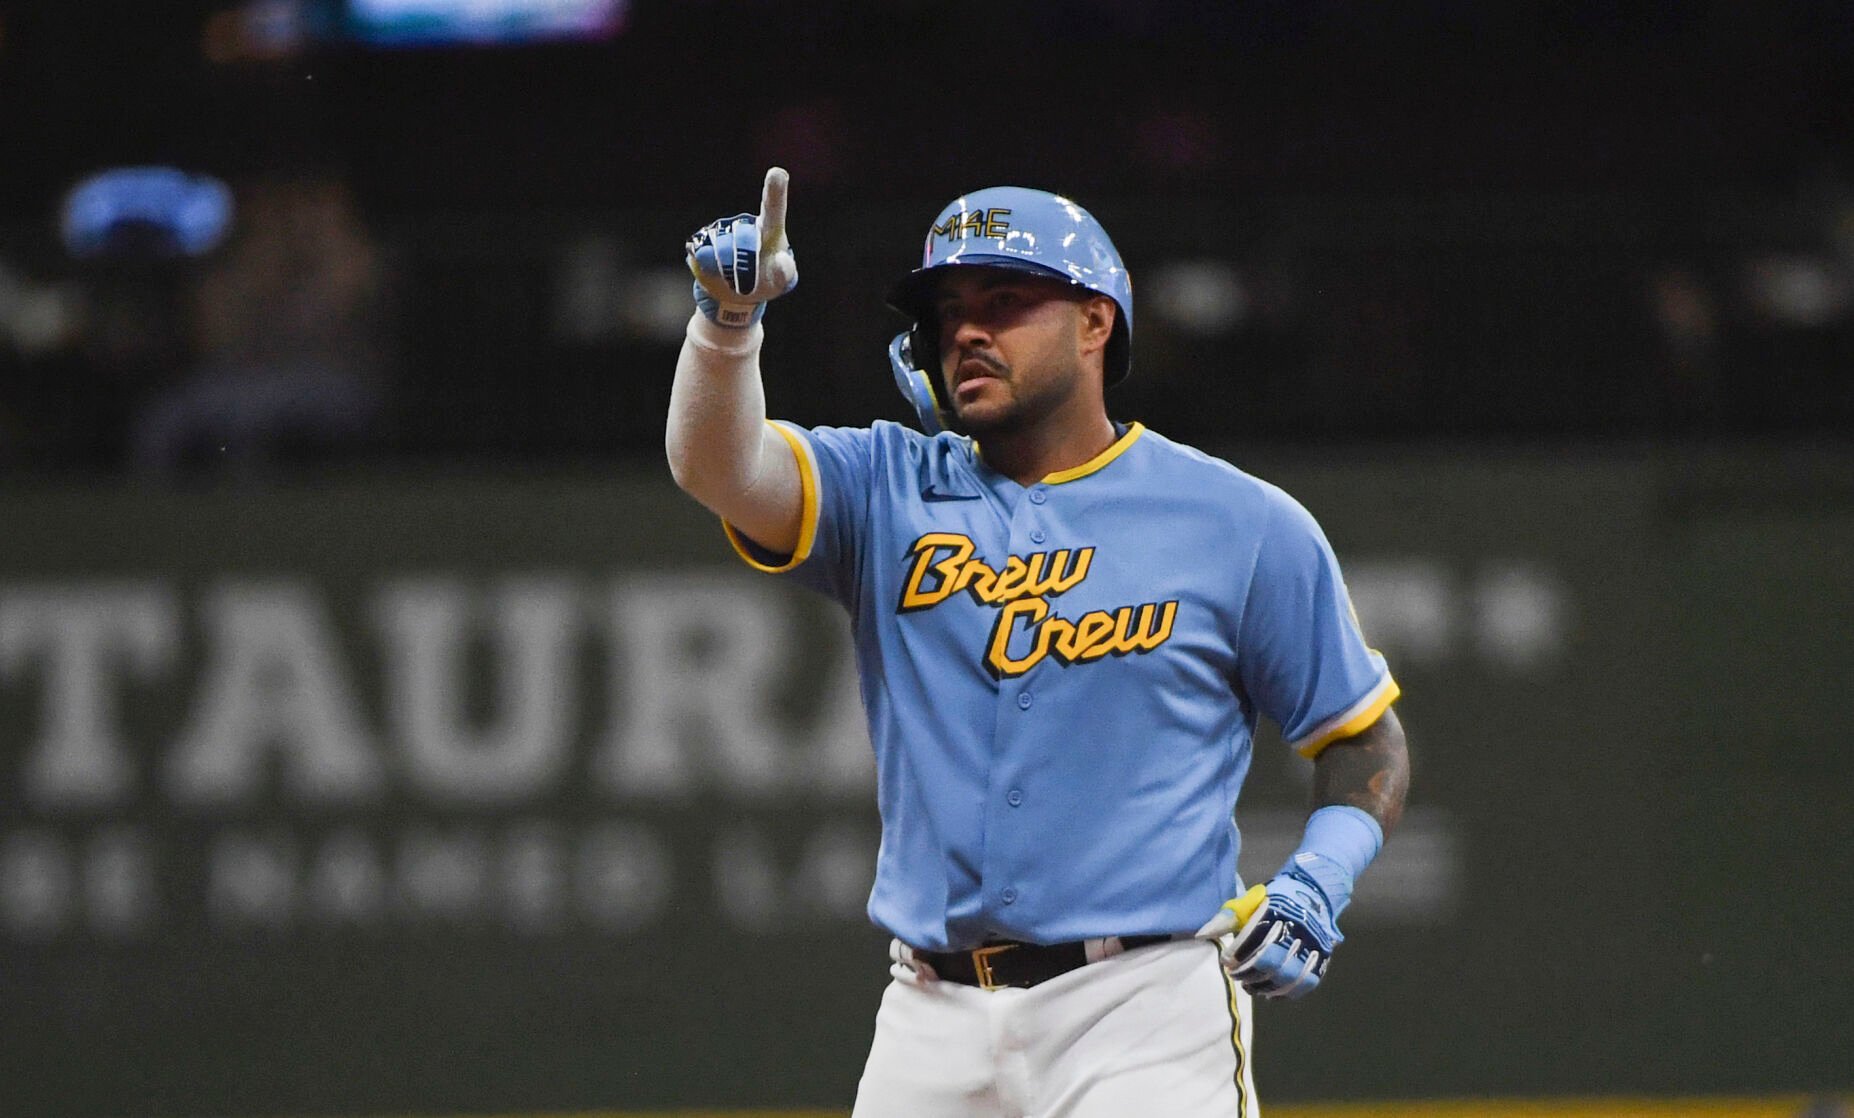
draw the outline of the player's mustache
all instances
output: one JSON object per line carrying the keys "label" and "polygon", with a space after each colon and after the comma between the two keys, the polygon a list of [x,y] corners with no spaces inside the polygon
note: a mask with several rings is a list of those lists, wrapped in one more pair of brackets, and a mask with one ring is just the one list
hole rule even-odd
{"label": "player's mustache", "polygon": [[1005,379],[1009,372],[1008,366],[999,360],[981,352],[966,350],[960,350],[959,360],[955,367],[956,379],[966,379],[957,375],[967,362],[975,362],[985,367],[989,375]]}

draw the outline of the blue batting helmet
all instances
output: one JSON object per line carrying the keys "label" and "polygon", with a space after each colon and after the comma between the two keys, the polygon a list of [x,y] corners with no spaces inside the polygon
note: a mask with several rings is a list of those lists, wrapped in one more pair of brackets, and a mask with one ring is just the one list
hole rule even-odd
{"label": "blue batting helmet", "polygon": [[988,188],[957,198],[939,213],[925,240],[921,266],[895,285],[888,294],[888,304],[912,318],[915,324],[892,341],[888,351],[898,384],[930,434],[942,428],[934,382],[938,336],[932,301],[939,268],[970,266],[1003,268],[1050,276],[1112,299],[1119,310],[1104,359],[1105,384],[1116,385],[1129,374],[1132,319],[1132,284],[1120,256],[1103,227],[1091,214],[1066,197],[1034,189],[1007,186]]}

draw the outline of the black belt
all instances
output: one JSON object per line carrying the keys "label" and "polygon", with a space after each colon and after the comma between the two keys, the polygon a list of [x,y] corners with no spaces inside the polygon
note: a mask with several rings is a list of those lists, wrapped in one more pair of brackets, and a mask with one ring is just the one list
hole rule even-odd
{"label": "black belt", "polygon": [[[972,950],[949,952],[913,950],[913,958],[930,966],[940,979],[989,990],[1008,987],[1029,988],[1088,964],[1086,945],[1079,941],[1044,945],[1007,941],[988,944]],[[1119,936],[1123,951],[1173,940],[1171,935]]]}

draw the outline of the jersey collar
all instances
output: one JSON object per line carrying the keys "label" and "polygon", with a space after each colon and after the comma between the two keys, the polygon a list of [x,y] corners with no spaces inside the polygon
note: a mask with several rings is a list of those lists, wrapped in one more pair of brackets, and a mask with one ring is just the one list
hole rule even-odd
{"label": "jersey collar", "polygon": [[[1146,430],[1142,422],[1134,421],[1129,426],[1116,422],[1116,427],[1121,433],[1114,443],[1088,462],[1078,466],[1048,474],[1035,484],[1060,484],[1086,477],[1103,469],[1130,448]],[[968,460],[982,471],[1002,479],[1003,475],[996,474],[984,460],[981,447],[976,439],[970,436],[962,436]]]}
{"label": "jersey collar", "polygon": [[1124,453],[1138,440],[1145,430],[1142,423],[1134,421],[1117,440],[1093,459],[1081,465],[1046,475],[1042,480],[1043,484],[1056,485],[1076,480],[1098,472]]}

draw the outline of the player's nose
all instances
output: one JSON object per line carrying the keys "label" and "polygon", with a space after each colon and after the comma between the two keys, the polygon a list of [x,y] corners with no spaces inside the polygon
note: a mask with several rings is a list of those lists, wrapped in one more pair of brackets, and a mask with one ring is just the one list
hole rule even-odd
{"label": "player's nose", "polygon": [[969,317],[954,319],[949,325],[951,329],[951,339],[956,347],[963,349],[975,348],[989,341],[990,335],[982,324]]}

